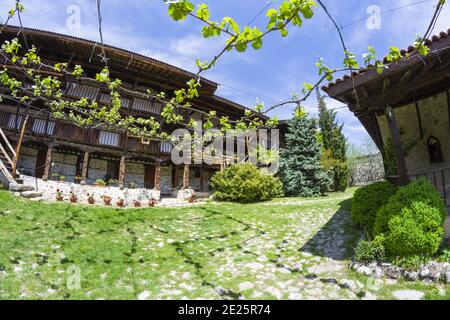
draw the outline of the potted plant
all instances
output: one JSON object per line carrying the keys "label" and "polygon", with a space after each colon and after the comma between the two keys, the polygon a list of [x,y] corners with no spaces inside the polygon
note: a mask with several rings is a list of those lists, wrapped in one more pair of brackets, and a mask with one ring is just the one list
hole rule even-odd
{"label": "potted plant", "polygon": [[136,183],[133,181],[131,181],[130,183],[129,181],[128,188],[133,189],[137,188],[136,187]]}
{"label": "potted plant", "polygon": [[58,181],[59,179],[59,174],[57,173],[52,173],[50,177],[52,179],[50,180]]}
{"label": "potted plant", "polygon": [[137,200],[134,200],[133,203],[134,207],[141,207],[141,202]]}
{"label": "potted plant", "polygon": [[196,196],[194,195],[190,196],[188,199],[188,203],[194,203],[196,199]]}
{"label": "potted plant", "polygon": [[119,181],[116,179],[109,179],[107,184],[108,186],[112,186],[116,187],[119,186]]}
{"label": "potted plant", "polygon": [[112,198],[111,197],[107,195],[103,195],[102,198],[104,202],[104,204],[108,206],[111,205]]}
{"label": "potted plant", "polygon": [[153,198],[150,198],[149,201],[149,206],[152,207],[153,207],[157,204],[157,200]]}
{"label": "potted plant", "polygon": [[63,198],[62,191],[59,189],[57,189],[56,192],[56,200],[59,201],[63,201],[64,197]]}
{"label": "potted plant", "polygon": [[105,180],[101,179],[97,179],[94,184],[95,186],[104,187],[106,186],[106,184]]}
{"label": "potted plant", "polygon": [[65,180],[65,176],[61,175],[59,175],[59,180],[60,182],[64,182]]}
{"label": "potted plant", "polygon": [[117,204],[118,207],[124,207],[124,199],[123,198],[119,198],[116,204]]}
{"label": "potted plant", "polygon": [[72,203],[76,203],[78,199],[76,194],[75,193],[71,191],[70,194],[70,202]]}
{"label": "potted plant", "polygon": [[95,203],[95,199],[93,194],[87,194],[88,198],[87,199],[89,204],[93,204]]}

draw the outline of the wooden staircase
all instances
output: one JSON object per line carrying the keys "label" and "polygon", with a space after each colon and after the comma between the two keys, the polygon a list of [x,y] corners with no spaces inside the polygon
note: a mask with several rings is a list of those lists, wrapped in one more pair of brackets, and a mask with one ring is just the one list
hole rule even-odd
{"label": "wooden staircase", "polygon": [[13,175],[14,160],[16,156],[16,153],[6,136],[0,127],[0,171],[9,183],[17,183],[22,184],[23,180],[18,170],[15,171],[17,172]]}

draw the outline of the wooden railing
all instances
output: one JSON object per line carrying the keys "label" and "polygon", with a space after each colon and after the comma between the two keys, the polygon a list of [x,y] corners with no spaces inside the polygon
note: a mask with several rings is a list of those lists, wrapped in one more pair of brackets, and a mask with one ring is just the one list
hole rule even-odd
{"label": "wooden railing", "polygon": [[436,188],[441,195],[445,203],[446,207],[450,207],[450,167],[443,168],[432,171],[425,173],[410,175],[410,179],[413,180],[423,177],[427,178]]}
{"label": "wooden railing", "polygon": [[[100,134],[102,130],[98,129],[80,127],[74,124],[39,115],[29,114],[29,120],[26,127],[26,135],[40,137],[53,137],[60,141],[63,141],[93,146],[96,146],[123,151],[126,149],[127,151],[145,154],[168,154],[170,151],[161,147],[161,142],[157,141],[151,141],[147,144],[143,144],[140,138],[130,137],[121,132],[117,132],[119,138],[114,145],[107,145],[100,143]],[[16,113],[0,110],[0,128],[10,132],[19,132],[24,118],[19,116],[17,122],[13,122],[11,117],[15,117]],[[37,120],[40,123],[36,124]]]}
{"label": "wooden railing", "polygon": [[[0,170],[9,182],[14,182],[15,180],[11,172],[8,170],[7,165],[11,168],[15,167],[14,166],[14,160],[16,157],[16,153],[14,149],[11,145],[9,141],[0,126],[0,155],[2,156],[0,160]],[[16,173],[20,176],[20,174],[16,169]],[[6,165],[3,161],[7,161]]]}

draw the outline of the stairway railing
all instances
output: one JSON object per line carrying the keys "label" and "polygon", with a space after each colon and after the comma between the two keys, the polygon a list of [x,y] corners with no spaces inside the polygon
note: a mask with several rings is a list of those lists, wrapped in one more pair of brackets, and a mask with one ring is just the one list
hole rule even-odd
{"label": "stairway railing", "polygon": [[[11,166],[12,167],[14,166],[14,162],[16,157],[16,153],[14,149],[7,138],[2,129],[0,127],[0,154],[4,156]],[[2,161],[0,161],[0,169],[6,178],[11,182],[15,182],[15,177],[13,177],[11,172],[10,172]],[[9,154],[3,145],[4,143],[10,152]],[[20,174],[18,170],[16,170],[16,174],[20,177]],[[11,158],[12,155],[12,160]]]}

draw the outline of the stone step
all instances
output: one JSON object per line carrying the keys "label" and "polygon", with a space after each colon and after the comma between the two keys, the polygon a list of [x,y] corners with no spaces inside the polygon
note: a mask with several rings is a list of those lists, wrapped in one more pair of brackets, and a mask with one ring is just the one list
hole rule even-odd
{"label": "stone step", "polygon": [[41,191],[37,191],[31,190],[33,191],[27,191],[21,192],[21,196],[25,198],[31,199],[32,198],[38,198],[43,196],[43,192]]}
{"label": "stone step", "polygon": [[17,183],[10,183],[9,185],[9,189],[10,191],[19,192],[30,191],[34,191],[34,187],[30,186],[31,185],[26,185],[22,184],[15,182]]}

